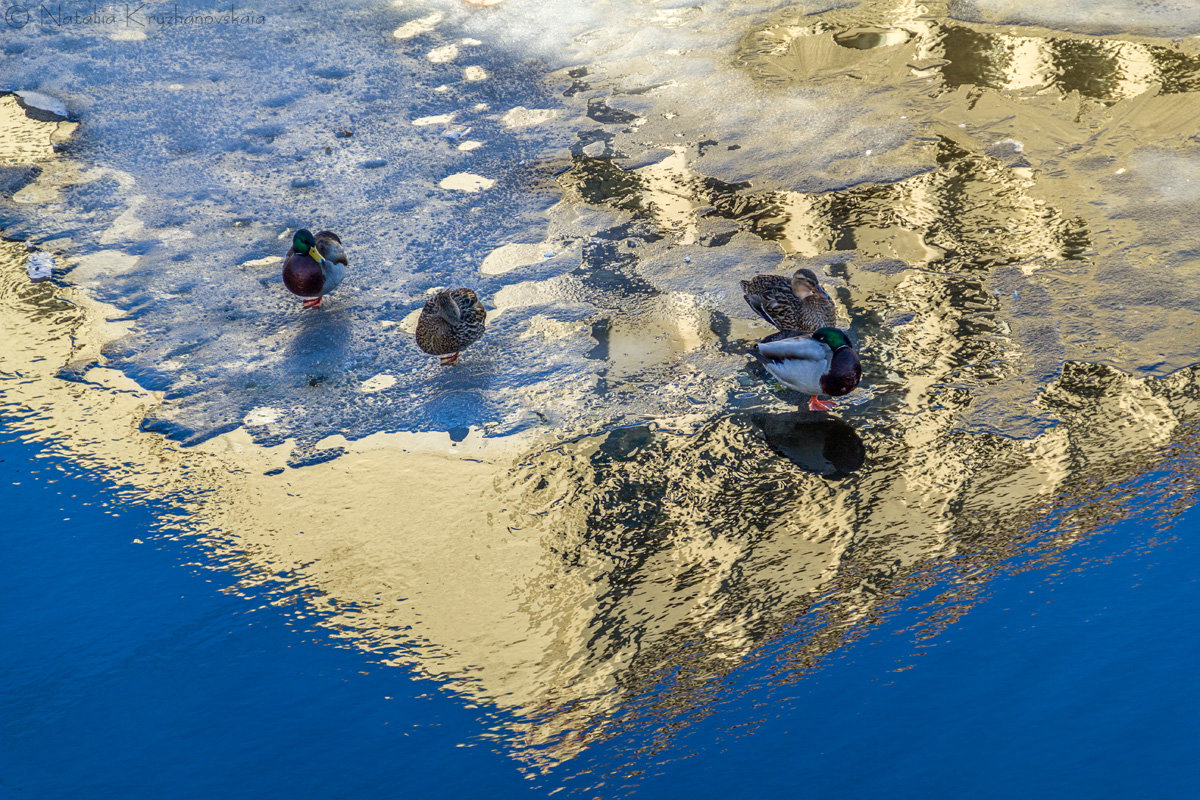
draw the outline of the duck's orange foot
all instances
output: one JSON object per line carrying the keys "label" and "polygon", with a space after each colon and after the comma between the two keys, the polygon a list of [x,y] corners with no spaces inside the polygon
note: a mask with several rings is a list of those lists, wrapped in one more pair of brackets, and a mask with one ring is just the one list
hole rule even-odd
{"label": "duck's orange foot", "polygon": [[836,405],[831,401],[821,401],[818,396],[811,396],[809,403],[809,410],[825,412],[832,410]]}
{"label": "duck's orange foot", "polygon": [[320,296],[314,298],[310,298],[303,300],[303,307],[308,308],[317,308],[321,307],[322,297]]}
{"label": "duck's orange foot", "polygon": [[460,354],[457,352],[449,355],[440,356],[440,363],[445,366],[449,366],[456,365]]}

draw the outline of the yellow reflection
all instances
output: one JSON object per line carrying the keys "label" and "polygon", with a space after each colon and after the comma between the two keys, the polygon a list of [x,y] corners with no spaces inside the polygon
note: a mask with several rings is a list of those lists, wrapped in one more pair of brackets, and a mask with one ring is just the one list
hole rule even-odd
{"label": "yellow reflection", "polygon": [[1200,57],[1190,43],[1147,40],[1139,37],[1095,37],[1031,27],[1009,28],[951,20],[945,2],[910,3],[905,0],[881,0],[811,16],[798,9],[784,10],[746,34],[739,49],[738,62],[766,84],[803,86],[818,77],[850,74],[876,83],[900,83],[911,77],[935,80],[938,91],[964,86],[1013,92],[1077,93],[1086,98],[1108,104],[1153,90],[1171,93],[1194,91],[1200,84]]}
{"label": "yellow reflection", "polygon": [[[260,449],[239,431],[190,450],[136,429],[161,400],[100,365],[86,372],[86,384],[57,379],[56,366],[99,354],[72,349],[72,336],[92,341],[104,311],[66,290],[21,282],[19,246],[3,243],[0,321],[9,346],[0,353],[0,372],[23,376],[0,384],[5,409],[61,451],[140,494],[182,505],[185,525],[244,578],[346,643],[444,682],[464,699],[511,712],[506,745],[528,763],[550,767],[643,714],[664,721],[709,701],[713,679],[734,669],[824,601],[822,625],[802,638],[783,666],[807,671],[862,624],[869,624],[930,563],[954,557],[971,566],[963,589],[1023,548],[1062,548],[1124,513],[1120,485],[1155,469],[1200,418],[1197,369],[1161,380],[1136,378],[1096,365],[1070,364],[1038,399],[1061,423],[1029,441],[962,432],[952,409],[913,406],[859,432],[806,414],[770,412],[712,418],[688,435],[650,424],[564,442],[470,437],[455,445],[443,434],[381,434],[343,445],[348,454],[333,461],[279,474],[288,446]],[[631,702],[651,688],[673,698],[650,709]],[[1158,490],[1169,496],[1185,484],[1175,476]]]}
{"label": "yellow reflection", "polygon": [[[1087,232],[1081,220],[1069,219],[1034,193],[1035,180],[1028,173],[1011,169],[994,157],[969,152],[946,136],[936,142],[931,153],[935,168],[895,183],[859,185],[845,190],[817,193],[786,191],[748,192],[744,186],[703,180],[681,161],[659,165],[651,179],[638,172],[624,172],[607,160],[581,158],[559,179],[569,195],[586,202],[646,211],[669,231],[681,233],[680,245],[694,241],[695,226],[687,212],[704,205],[711,208],[710,214],[738,221],[763,239],[779,242],[786,254],[809,256],[836,250],[855,250],[868,259],[895,258],[910,264],[931,265],[944,260],[947,249],[959,258],[994,263],[1071,258],[1088,245]],[[673,167],[679,173],[671,184],[678,211],[666,217],[663,213],[663,171]],[[685,190],[691,194],[687,204],[677,198]]]}
{"label": "yellow reflection", "polygon": [[47,117],[46,121],[36,119],[27,114],[15,95],[5,94],[0,96],[0,166],[30,165],[53,157],[55,145],[67,140],[78,124]]}

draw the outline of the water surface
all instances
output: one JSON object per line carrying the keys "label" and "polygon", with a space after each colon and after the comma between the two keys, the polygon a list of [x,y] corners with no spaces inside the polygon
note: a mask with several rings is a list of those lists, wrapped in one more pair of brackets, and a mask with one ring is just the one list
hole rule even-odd
{"label": "water surface", "polygon": [[[232,757],[212,744],[230,686],[272,687],[228,747],[261,755],[276,776],[317,757],[305,795],[394,796],[393,759],[420,765],[422,793],[451,796],[479,791],[716,796],[746,785],[793,795],[801,775],[814,796],[1139,792],[1168,795],[1198,783],[1177,709],[1197,700],[1172,665],[1186,661],[1187,565],[1200,418],[1195,135],[1200,117],[1199,19],[1111,3],[1120,32],[1000,3],[578,4],[513,0],[485,9],[454,2],[312,5],[243,25],[30,25],[7,33],[1,118],[0,403],[16,461],[44,459],[71,477],[71,504],[41,470],[9,487],[31,506],[13,557],[38,566],[12,589],[24,612],[15,623],[31,660],[10,684],[22,710],[8,729],[26,751],[85,734],[90,720],[130,715],[119,730],[140,749],[120,763],[98,743],[59,784],[45,759],[21,774],[20,786],[173,794],[129,772],[152,760],[170,764],[174,793],[255,795],[264,780],[241,754],[227,771],[195,765]],[[864,358],[864,384],[833,416],[809,414],[747,355],[766,330],[740,298],[738,278],[804,265],[821,274]],[[418,352],[409,332],[428,291],[473,285],[489,305],[489,335],[451,371]],[[303,312],[279,282],[279,255],[299,225],[337,228],[351,252],[351,276],[320,312]],[[195,686],[194,704],[156,706],[96,675],[134,686],[154,669],[129,652],[155,652],[176,686]],[[183,599],[125,631],[122,612],[186,585]],[[45,724],[36,709],[70,682],[87,701]],[[31,284],[25,266],[35,250],[55,258],[55,280]],[[45,631],[88,643],[75,673]],[[345,676],[344,702],[326,699],[328,670]],[[1001,779],[981,789],[977,772],[1002,760]],[[356,763],[364,778],[330,773],[342,758]],[[240,623],[247,613],[263,619],[264,642]],[[88,627],[69,609],[97,605]],[[104,570],[77,565],[93,549]],[[151,542],[153,561],[127,551]]]}

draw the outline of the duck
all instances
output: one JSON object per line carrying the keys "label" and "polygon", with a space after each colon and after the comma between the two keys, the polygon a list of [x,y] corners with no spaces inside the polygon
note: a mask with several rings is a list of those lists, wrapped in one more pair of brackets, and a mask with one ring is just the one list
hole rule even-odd
{"label": "duck", "polygon": [[766,321],[781,331],[813,332],[821,328],[836,326],[836,311],[830,296],[821,288],[818,278],[812,270],[800,267],[793,275],[790,280],[781,275],[759,275],[741,282],[746,302]]}
{"label": "duck", "polygon": [[819,396],[841,397],[853,391],[861,381],[861,365],[847,333],[835,327],[823,327],[811,333],[796,331],[785,331],[772,334],[756,344],[752,351],[770,373],[786,386],[810,395],[809,410],[826,412],[834,408],[834,402],[820,400]]}
{"label": "duck", "polygon": [[481,338],[485,329],[486,311],[475,292],[468,288],[439,291],[427,301],[419,316],[416,329],[416,341],[421,350],[429,354],[439,356],[442,365],[451,366],[457,363],[460,351]]}
{"label": "duck", "polygon": [[323,297],[336,289],[343,279],[348,262],[340,238],[330,230],[322,231],[315,236],[307,229],[301,228],[294,234],[291,248],[285,258],[283,269],[283,280],[286,287],[293,293],[303,298],[303,307],[308,308],[319,308]]}

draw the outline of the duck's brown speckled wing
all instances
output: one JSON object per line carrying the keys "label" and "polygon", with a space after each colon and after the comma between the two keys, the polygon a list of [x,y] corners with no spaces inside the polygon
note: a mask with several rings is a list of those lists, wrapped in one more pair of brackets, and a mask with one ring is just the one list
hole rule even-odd
{"label": "duck's brown speckled wing", "polygon": [[782,330],[800,330],[800,300],[792,290],[789,279],[779,275],[758,275],[751,279],[741,282],[746,302],[767,322]]}
{"label": "duck's brown speckled wing", "polygon": [[[416,339],[421,350],[432,355],[446,355],[459,352],[482,337],[485,329],[486,311],[475,292],[465,287],[453,290],[446,290],[429,298],[422,310],[417,322]],[[450,322],[438,311],[438,299],[441,295],[449,297],[458,309],[460,318],[457,323]]]}
{"label": "duck's brown speckled wing", "polygon": [[464,339],[463,347],[476,341],[483,335],[485,329],[486,315],[486,310],[478,298],[475,292],[465,287],[451,291],[451,295],[458,306],[462,319],[460,327]]}

